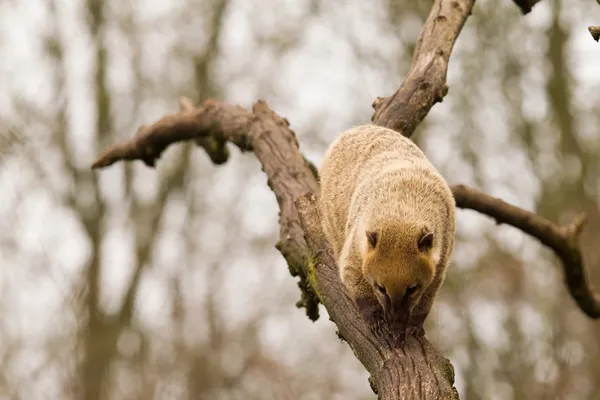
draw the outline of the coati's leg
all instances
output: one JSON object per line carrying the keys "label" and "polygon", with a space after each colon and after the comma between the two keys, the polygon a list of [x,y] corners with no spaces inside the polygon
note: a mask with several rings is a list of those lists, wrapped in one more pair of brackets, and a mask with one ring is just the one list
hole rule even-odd
{"label": "coati's leg", "polygon": [[354,303],[362,317],[372,330],[376,332],[381,332],[384,321],[382,308],[374,295],[370,286],[363,276],[361,270],[349,266],[340,265],[341,273],[341,279],[350,297]]}
{"label": "coati's leg", "polygon": [[362,272],[362,263],[360,255],[355,245],[357,241],[353,240],[354,232],[350,232],[347,237],[341,250],[338,262],[340,270],[340,277],[349,295],[363,319],[374,333],[381,333],[384,326],[384,322],[383,310],[373,292],[372,288],[365,278]]}
{"label": "coati's leg", "polygon": [[[429,314],[438,292],[445,279],[446,271],[451,259],[453,246],[454,246],[454,239],[453,234],[445,237],[445,241],[442,245],[440,256],[436,266],[436,273],[433,280],[423,294],[419,303],[413,310],[409,324],[413,333],[424,335],[424,322]],[[454,229],[453,225],[450,229]]]}
{"label": "coati's leg", "polygon": [[407,331],[407,335],[411,334],[420,336],[424,335],[424,327],[423,329],[424,322],[430,312],[432,306],[438,291],[444,279],[445,271],[443,271],[436,275],[431,283],[423,294],[419,303],[415,307],[412,312]]}

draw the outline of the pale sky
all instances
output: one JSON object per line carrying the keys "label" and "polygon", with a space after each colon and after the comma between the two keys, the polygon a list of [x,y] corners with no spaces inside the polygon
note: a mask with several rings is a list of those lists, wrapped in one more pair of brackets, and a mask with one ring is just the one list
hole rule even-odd
{"label": "pale sky", "polygon": [[[393,76],[358,63],[344,38],[348,35],[378,53],[397,52],[400,45],[393,33],[372,23],[378,11],[363,5],[349,8],[335,18],[318,18],[307,25],[299,48],[276,60],[265,52],[251,55],[252,66],[236,64],[238,58],[248,59],[251,28],[245,17],[256,7],[257,2],[233,0],[227,28],[222,39],[218,78],[227,83],[226,100],[246,106],[263,94],[258,84],[266,80],[277,94],[267,99],[277,112],[289,119],[301,142],[301,149],[319,165],[324,149],[311,138],[303,143],[303,132],[314,128],[315,116],[333,116],[320,120],[317,132],[325,144],[357,120],[368,121],[374,97],[392,94],[406,69]],[[19,252],[5,253],[0,241],[0,290],[10,293],[10,311],[5,318],[9,332],[32,344],[51,329],[61,329],[50,322],[62,311],[61,299],[91,251],[76,222],[43,187],[31,189],[37,175],[23,166],[26,160],[8,160],[0,172],[0,218],[9,221]],[[56,106],[47,59],[41,58],[40,36],[53,30],[43,1],[0,2],[0,94],[0,123],[9,121],[20,107],[14,101],[15,95],[42,113]],[[244,212],[237,215],[247,238],[273,235],[277,230],[277,204],[254,157],[234,151],[228,165],[214,168],[205,159],[197,161],[198,168],[213,168],[202,184],[210,185],[211,196],[202,201],[215,213],[215,219],[208,219],[197,238],[202,244],[227,240],[227,231],[218,218],[244,179]],[[71,104],[69,119],[72,145],[77,149],[77,165],[90,165],[98,152],[87,139],[94,122],[89,76],[94,54],[80,17],[80,2],[59,2],[60,34],[65,39],[68,80],[63,99]],[[522,154],[513,154],[508,167],[502,150],[508,129],[491,91],[489,104],[482,104],[479,125],[484,133],[493,127],[493,134],[485,134],[477,148],[489,156],[485,174],[490,178],[489,193],[531,210],[538,188]],[[450,183],[473,184],[472,172],[451,152],[457,129],[444,121],[452,117],[453,85],[464,79],[457,54],[468,50],[471,31],[468,21],[450,63],[448,78],[450,93],[444,102],[435,106],[427,120],[432,124],[423,141],[426,153],[435,165],[443,166]],[[232,257],[232,276],[224,290],[224,313],[242,318],[251,304],[243,299],[252,296],[264,277],[261,267],[273,272],[273,285],[280,285],[299,296],[282,258],[274,251],[266,255],[242,254]],[[568,23],[577,22],[570,48],[576,82],[575,101],[594,105],[600,101],[600,45],[591,39],[586,26],[600,23],[600,8],[592,1],[589,10],[571,10]],[[160,241],[156,264],[162,268],[148,272],[141,288],[139,314],[155,327],[168,323],[169,294],[163,277],[178,273],[175,266],[185,248],[178,236],[166,234]],[[142,53],[147,76],[165,74],[165,58],[178,38],[178,27],[160,22],[176,12],[182,12],[183,2],[152,1],[135,2],[136,17],[159,27],[140,40],[151,42],[151,52]],[[131,237],[128,228],[117,223],[105,238],[103,279],[107,308],[117,307],[131,271]],[[270,317],[264,331],[264,342],[275,351],[289,351],[289,360],[297,356],[287,345],[290,336],[299,331],[308,343],[334,331],[326,316],[314,325],[289,301],[290,314]],[[117,92],[116,102],[124,111],[132,108],[127,94],[134,89],[127,43],[113,39],[109,30],[107,41],[120,50],[109,75],[109,86]],[[118,135],[131,136],[139,123],[146,123],[177,110],[176,96],[182,93],[159,94],[142,105],[143,120],[117,119]],[[481,302],[472,311],[480,315],[476,330],[492,346],[505,344],[500,334],[504,310],[493,303]],[[526,81],[521,83],[530,98],[525,111],[534,120],[546,118],[547,108],[542,98],[544,69],[532,64]],[[102,186],[111,205],[121,202],[121,167],[98,172]],[[496,230],[508,248],[518,249],[526,260],[537,257],[537,244],[523,245],[523,236],[507,226]],[[494,226],[492,222],[473,213],[459,212],[459,230],[472,237]],[[524,26],[546,28],[550,22],[550,1],[544,0],[527,16],[515,22]],[[158,171],[135,165],[140,177],[135,190],[152,198],[156,189],[156,178],[164,164],[159,163]],[[22,125],[17,128],[32,147],[42,149],[50,129],[42,124]],[[508,32],[506,41],[522,40],[526,53],[540,52],[543,33],[522,38]],[[466,268],[482,249],[464,248],[456,251],[454,264]],[[68,188],[68,180],[48,167],[47,178],[54,188]],[[169,210],[172,226],[185,224],[185,213],[175,205]],[[179,72],[173,79],[184,83],[191,73],[189,66],[172,61]],[[402,37],[416,37],[419,23],[409,21],[401,27]],[[534,332],[542,323],[534,310],[523,309]],[[261,30],[276,29],[276,20],[267,10]],[[450,329],[457,318],[439,312],[439,321]],[[581,125],[582,135],[597,135],[597,126]],[[37,261],[26,260],[31,269],[22,267],[24,254]],[[290,7],[294,2],[289,0],[282,9],[300,13]],[[356,386],[365,390],[366,373]],[[57,164],[51,153],[45,161],[51,166]],[[189,280],[204,279],[200,271]],[[36,363],[29,357],[24,370]],[[481,5],[490,1],[477,2],[474,14]],[[276,73],[268,67],[277,62]],[[347,377],[349,386],[356,376]],[[505,0],[507,8],[515,5]]]}

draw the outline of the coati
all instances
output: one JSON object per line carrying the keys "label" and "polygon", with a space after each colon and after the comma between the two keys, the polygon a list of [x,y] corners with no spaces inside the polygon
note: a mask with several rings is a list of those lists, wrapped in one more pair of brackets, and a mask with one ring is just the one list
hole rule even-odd
{"label": "coati", "polygon": [[390,129],[369,124],[355,127],[341,134],[330,146],[319,170],[321,190],[319,204],[325,236],[332,246],[339,265],[341,279],[358,310],[372,329],[381,330],[383,321],[395,332],[413,329],[423,334],[423,325],[445,276],[445,272],[453,251],[455,230],[455,202],[449,186],[418,147],[409,139]]}

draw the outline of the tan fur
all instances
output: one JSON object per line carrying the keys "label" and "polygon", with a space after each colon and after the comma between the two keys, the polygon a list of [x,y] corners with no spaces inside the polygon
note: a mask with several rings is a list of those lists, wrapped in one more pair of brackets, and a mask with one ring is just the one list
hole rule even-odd
{"label": "tan fur", "polygon": [[[364,317],[371,323],[378,323],[380,307],[377,303],[386,306],[385,296],[399,304],[401,298],[409,302],[407,315],[397,316],[405,324],[410,316],[410,325],[422,327],[445,276],[445,271],[452,255],[455,231],[455,203],[448,185],[422,152],[411,140],[392,130],[374,125],[362,125],[346,131],[335,140],[327,152],[319,172],[321,186],[320,207],[325,235],[332,246],[339,263],[341,279]],[[433,246],[419,249],[419,240],[428,232],[433,233]],[[377,242],[374,249],[367,237],[367,232],[376,232]],[[400,311],[391,304],[384,308],[387,317]],[[407,288],[417,284],[421,285],[405,298]],[[383,286],[387,294],[383,295],[377,285]]]}

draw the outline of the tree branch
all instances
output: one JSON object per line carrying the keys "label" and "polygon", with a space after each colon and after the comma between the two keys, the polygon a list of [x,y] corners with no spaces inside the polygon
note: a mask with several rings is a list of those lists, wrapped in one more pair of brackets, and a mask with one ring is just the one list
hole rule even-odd
{"label": "tree branch", "polygon": [[[379,97],[371,104],[375,111],[371,119],[374,124],[387,127],[401,133],[407,137],[411,137],[419,123],[425,118],[429,111],[436,103],[441,102],[448,92],[446,78],[449,60],[454,44],[467,18],[471,13],[475,0],[436,0],[417,40],[410,69],[399,89],[391,97]],[[526,15],[539,0],[513,0],[521,10]]]}
{"label": "tree branch", "polygon": [[348,342],[359,360],[371,375],[370,381],[380,399],[458,399],[458,394],[454,386],[454,369],[448,360],[442,357],[424,337],[416,337],[410,336],[398,346],[392,339],[373,335],[359,314],[340,281],[337,265],[331,248],[322,232],[319,212],[316,206],[316,197],[311,193],[299,198],[296,202],[309,247],[314,257],[311,262],[315,274],[319,292],[331,318],[337,325],[338,335]]}
{"label": "tree branch", "polygon": [[581,310],[591,318],[596,319],[600,318],[600,296],[593,289],[587,277],[578,243],[579,236],[585,224],[585,215],[581,214],[568,226],[558,226],[538,215],[511,205],[501,200],[463,185],[454,185],[452,189],[458,208],[471,209],[487,215],[495,219],[498,224],[504,223],[513,226],[534,237],[546,246],[553,250],[562,261],[564,276],[569,292]]}
{"label": "tree branch", "polygon": [[[287,260],[292,275],[299,275],[313,309],[320,300],[338,327],[340,336],[347,341],[360,361],[370,373],[372,386],[382,399],[459,399],[454,384],[454,367],[423,337],[409,337],[399,345],[386,337],[373,335],[360,316],[345,291],[330,247],[321,231],[319,214],[315,204],[319,189],[316,171],[300,154],[295,136],[287,121],[277,115],[262,100],[255,103],[251,112],[239,107],[209,100],[196,109],[189,100],[181,100],[182,111],[162,118],[150,126],[142,126],[130,141],[112,146],[93,164],[93,168],[104,168],[120,160],[141,160],[151,167],[171,143],[192,139],[205,149],[216,164],[227,160],[226,142],[231,142],[243,151],[254,151],[268,177],[268,184],[275,194],[280,208],[280,240],[276,246]],[[374,123],[394,129],[409,137],[435,103],[442,100],[447,91],[446,78],[449,57],[455,41],[474,4],[474,0],[436,0],[418,40],[411,68],[402,85],[391,98],[378,98],[373,105],[375,112],[372,118]],[[570,267],[566,272],[569,288],[578,288],[577,282],[584,282],[587,293],[592,293],[582,272],[581,258],[574,242],[584,223],[579,222],[568,228],[550,228],[524,211],[483,195],[477,196],[460,186],[454,188],[458,206],[488,213],[500,222],[512,224],[539,238],[550,238],[549,244]],[[579,290],[575,300],[587,297]],[[594,307],[585,302],[587,310],[594,311]]]}
{"label": "tree branch", "polygon": [[384,98],[378,97],[373,103],[374,113],[371,119],[375,124],[393,129],[407,137],[411,136],[418,125],[425,117],[434,104],[441,101],[448,91],[446,77],[450,55],[455,42],[474,4],[474,0],[436,0],[434,4],[417,41],[410,69],[399,89],[390,97]]}
{"label": "tree branch", "polygon": [[[453,387],[454,377],[453,368],[426,339],[409,337],[401,346],[394,345],[390,339],[373,335],[360,317],[353,304],[346,294],[328,245],[321,235],[318,212],[313,206],[313,199],[306,203],[305,193],[319,194],[319,186],[312,166],[300,154],[294,133],[289,129],[287,121],[271,111],[265,102],[258,101],[250,113],[243,108],[213,101],[205,101],[202,107],[194,108],[189,100],[181,99],[181,113],[166,116],[149,126],[142,127],[131,140],[113,146],[103,153],[94,164],[93,168],[103,168],[121,160],[141,160],[151,167],[169,145],[177,141],[216,138],[234,143],[243,150],[253,150],[267,175],[269,185],[275,194],[280,208],[280,239],[277,246],[287,260],[293,275],[300,274],[306,292],[302,297],[309,297],[314,309],[318,300],[322,301],[338,328],[341,336],[347,341],[359,359],[371,374],[371,382],[382,399],[457,399],[458,395]],[[300,197],[299,207],[303,213],[305,227],[312,251],[307,246],[304,232],[295,203]]]}
{"label": "tree branch", "polygon": [[[165,116],[150,126],[142,125],[131,140],[111,146],[99,156],[92,166],[93,169],[108,167],[119,160],[142,160],[147,166],[154,167],[155,162],[169,145],[177,142],[210,138],[217,142],[224,139],[235,144],[243,151],[252,150],[246,135],[246,129],[251,123],[252,115],[240,107],[206,100],[201,108],[195,108],[190,99],[182,97],[180,101],[181,112]],[[212,158],[212,152],[220,152],[215,143],[215,148],[204,147]]]}
{"label": "tree branch", "polygon": [[588,29],[593,39],[598,42],[600,38],[600,26],[589,26]]}
{"label": "tree branch", "polygon": [[[307,193],[318,195],[319,187],[315,171],[300,153],[294,133],[289,129],[287,120],[280,118],[262,101],[257,101],[251,113],[240,107],[206,100],[201,107],[195,109],[189,100],[181,99],[182,112],[166,116],[149,126],[142,126],[130,141],[112,146],[102,154],[92,168],[104,168],[120,160],[142,160],[146,165],[154,167],[156,160],[171,143],[187,140],[194,140],[205,149],[213,161],[225,162],[226,158],[225,142],[232,142],[243,151],[253,150],[268,177],[268,183],[275,194],[280,208],[280,240],[277,246],[288,262],[292,275],[300,275],[302,284],[308,295],[312,309],[316,308],[316,301],[321,300],[338,327],[340,335],[347,341],[361,362],[371,374],[371,384],[381,399],[458,399],[458,394],[454,388],[454,373],[451,364],[441,356],[425,338],[408,337],[400,346],[385,337],[372,335],[346,294],[329,247],[321,234],[318,212],[314,207],[314,198],[303,197],[298,203],[314,259],[307,245],[294,201]],[[377,124],[393,127],[409,136],[436,101],[440,101],[447,91],[445,80],[448,61],[453,44],[475,0],[436,0],[418,41],[412,67],[405,82],[392,98],[385,103],[374,119]]]}

